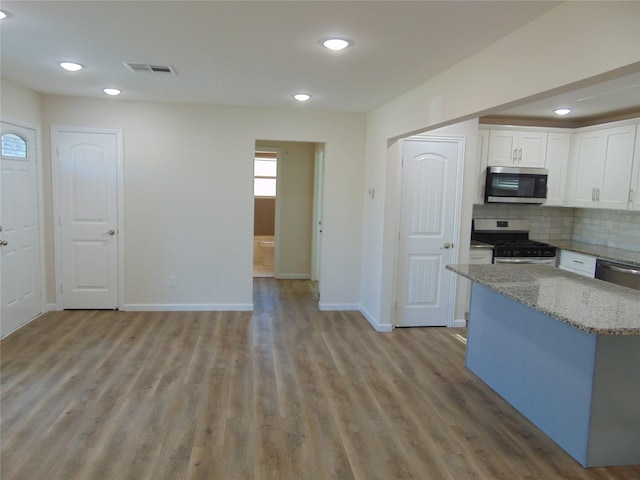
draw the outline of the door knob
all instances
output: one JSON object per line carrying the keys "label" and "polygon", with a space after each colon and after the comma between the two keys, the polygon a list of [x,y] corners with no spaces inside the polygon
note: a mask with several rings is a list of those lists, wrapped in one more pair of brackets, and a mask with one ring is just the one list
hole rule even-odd
{"label": "door knob", "polygon": [[440,248],[443,249],[449,249],[453,247],[453,244],[448,242],[446,243]]}
{"label": "door knob", "polygon": [[115,231],[114,229],[111,229],[106,232],[103,232],[102,235],[105,235],[114,236],[116,232]]}
{"label": "door knob", "polygon": [[1,240],[0,242],[0,246],[7,246],[8,244],[9,243],[5,240]]}

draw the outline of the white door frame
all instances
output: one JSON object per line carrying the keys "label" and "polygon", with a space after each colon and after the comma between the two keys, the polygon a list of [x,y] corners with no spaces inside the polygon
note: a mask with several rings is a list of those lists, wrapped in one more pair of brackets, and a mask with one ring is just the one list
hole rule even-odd
{"label": "white door frame", "polygon": [[323,205],[324,183],[324,162],[325,148],[324,144],[316,144],[316,149],[314,153],[314,182],[312,223],[313,222],[312,230],[311,267],[311,281],[319,281],[321,269],[320,261],[321,257],[322,235],[322,226],[323,214],[322,209]]}
{"label": "white door frame", "polygon": [[[452,263],[457,263],[460,241],[460,226],[462,199],[462,192],[464,172],[465,144],[466,138],[457,136],[430,135],[426,133],[404,138],[398,140],[395,158],[396,184],[396,191],[393,197],[395,215],[394,222],[394,231],[399,233],[394,236],[393,245],[394,256],[393,275],[392,302],[391,321],[394,328],[398,325],[397,312],[398,291],[399,277],[399,240],[402,200],[402,164],[404,152],[404,140],[435,141],[456,141],[459,145],[459,161],[456,178],[456,187],[453,236],[454,248],[452,252]],[[461,326],[456,324],[455,318],[457,275],[452,275],[449,299],[449,308],[447,316],[447,328]]]}
{"label": "white door frame", "polygon": [[[45,259],[44,236],[44,230],[42,226],[44,223],[43,208],[44,210],[43,199],[43,182],[41,151],[41,132],[39,126],[18,120],[11,117],[1,116],[0,122],[17,127],[34,131],[35,135],[35,143],[33,146],[35,155],[34,158],[36,169],[36,193],[37,195],[36,204],[38,211],[37,215],[38,229],[39,250],[40,276],[39,280],[40,284],[40,306],[41,314],[52,309],[46,304]],[[1,294],[1,284],[0,286],[0,296]],[[29,323],[27,322],[19,328]],[[7,332],[9,334],[14,332]]]}
{"label": "white door frame", "polygon": [[116,168],[117,208],[118,218],[117,225],[118,233],[117,237],[118,253],[118,310],[124,310],[124,233],[123,182],[123,134],[122,129],[105,129],[67,126],[51,125],[51,148],[53,191],[54,256],[55,260],[55,309],[59,311],[63,309],[61,292],[62,278],[62,237],[60,221],[60,212],[61,194],[58,149],[58,136],[63,133],[78,133],[111,134],[116,136]]}

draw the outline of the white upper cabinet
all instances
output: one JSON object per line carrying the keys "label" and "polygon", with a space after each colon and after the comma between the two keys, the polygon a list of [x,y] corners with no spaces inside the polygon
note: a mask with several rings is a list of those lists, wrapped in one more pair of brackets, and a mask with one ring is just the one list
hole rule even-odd
{"label": "white upper cabinet", "polygon": [[535,167],[544,168],[546,160],[547,140],[548,134],[543,132],[515,131],[511,130],[491,130],[489,142],[488,161],[488,166],[504,166]]}
{"label": "white upper cabinet", "polygon": [[616,209],[627,209],[630,196],[630,182],[632,170],[636,125],[625,126],[578,133],[574,137],[574,148],[571,161],[572,165],[569,206]]}
{"label": "white upper cabinet", "polygon": [[474,201],[475,204],[483,204],[484,200],[486,181],[486,171],[488,163],[489,134],[489,130],[479,129],[478,132],[478,164],[476,190],[476,195]]}
{"label": "white upper cabinet", "polygon": [[568,133],[562,133],[550,132],[548,135],[546,158],[546,167],[548,170],[547,199],[544,205],[549,206],[563,206],[565,202],[567,171],[572,134]]}
{"label": "white upper cabinet", "polygon": [[601,132],[591,132],[579,133],[574,136],[574,152],[572,158],[572,184],[570,190],[570,198],[567,200],[570,206],[592,207],[596,206],[596,185],[600,186],[602,178],[604,174],[604,164],[605,146],[604,137]]}

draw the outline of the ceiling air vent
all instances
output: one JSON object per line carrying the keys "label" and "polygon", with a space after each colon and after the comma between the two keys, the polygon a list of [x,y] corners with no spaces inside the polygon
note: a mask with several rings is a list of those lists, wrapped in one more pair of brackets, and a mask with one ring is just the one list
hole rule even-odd
{"label": "ceiling air vent", "polygon": [[128,69],[133,73],[144,73],[165,74],[169,74],[176,75],[176,73],[172,66],[167,65],[163,65],[147,64],[137,63],[123,62],[124,66]]}

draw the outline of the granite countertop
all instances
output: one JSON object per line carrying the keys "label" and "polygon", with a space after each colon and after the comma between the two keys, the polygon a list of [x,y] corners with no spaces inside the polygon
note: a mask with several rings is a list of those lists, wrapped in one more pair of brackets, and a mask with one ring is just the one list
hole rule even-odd
{"label": "granite countertop", "polygon": [[447,265],[447,269],[517,301],[529,307],[586,332],[599,335],[640,335],[640,292],[599,280],[585,277],[558,269],[549,265],[511,265],[505,264],[491,265],[460,264]]}
{"label": "granite countertop", "polygon": [[640,252],[637,252],[610,247],[580,242],[561,240],[547,240],[546,242],[560,249],[567,250],[593,256],[607,260],[615,261],[632,264],[640,266]]}

